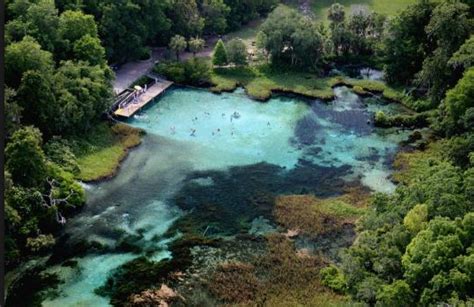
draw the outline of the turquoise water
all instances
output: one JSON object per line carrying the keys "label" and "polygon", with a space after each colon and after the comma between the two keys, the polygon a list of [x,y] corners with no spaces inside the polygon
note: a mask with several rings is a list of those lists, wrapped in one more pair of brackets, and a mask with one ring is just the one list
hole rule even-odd
{"label": "turquoise water", "polygon": [[[71,255],[78,265],[71,267],[61,266],[59,261],[48,268],[48,272],[57,273],[63,282],[58,289],[59,295],[43,300],[43,306],[109,306],[109,299],[95,294],[94,290],[103,285],[110,273],[123,264],[141,255],[155,261],[173,258],[168,245],[181,236],[179,230],[171,236],[166,234],[175,222],[186,216],[200,232],[208,236],[232,236],[246,232],[254,237],[275,230],[276,226],[271,215],[274,196],[279,194],[298,193],[312,193],[323,196],[335,195],[347,184],[361,184],[375,191],[390,192],[395,188],[388,178],[390,174],[390,162],[398,147],[398,142],[406,138],[408,132],[375,129],[372,124],[373,112],[369,111],[363,101],[344,87],[335,88],[337,99],[329,103],[277,96],[265,103],[252,101],[241,91],[216,95],[203,90],[177,88],[170,90],[153,105],[129,121],[131,125],[145,129],[147,133],[141,146],[131,152],[116,177],[106,182],[85,186],[88,197],[87,209],[68,222],[65,230],[66,242],[54,253],[61,254],[81,242],[96,242],[102,249],[88,249],[84,255]],[[61,255],[58,259],[67,259],[71,256]],[[137,251],[125,244],[131,242]]]}

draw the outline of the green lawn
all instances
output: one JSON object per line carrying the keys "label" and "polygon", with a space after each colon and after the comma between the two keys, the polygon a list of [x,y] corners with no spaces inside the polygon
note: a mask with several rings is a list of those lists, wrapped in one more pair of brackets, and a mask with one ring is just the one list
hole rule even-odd
{"label": "green lawn", "polygon": [[261,24],[263,23],[264,19],[259,19],[252,21],[237,31],[229,33],[225,36],[226,40],[230,40],[234,38],[238,38],[242,39],[247,46],[247,48],[251,49],[253,47],[251,42],[255,41],[255,39],[259,30]]}
{"label": "green lawn", "polygon": [[[323,20],[327,24],[327,11],[331,5],[335,3],[339,3],[346,7],[346,14],[350,14],[354,9],[362,8],[366,8],[374,11],[388,16],[392,16],[396,15],[410,4],[416,3],[417,0],[336,0],[308,0],[315,18],[319,20]],[[289,1],[289,5],[297,9],[299,1],[297,0]]]}
{"label": "green lawn", "polygon": [[104,123],[99,125],[84,139],[75,140],[74,151],[77,157],[80,170],[77,179],[84,181],[94,181],[99,180],[113,176],[117,171],[121,161],[126,157],[128,150],[140,144],[141,140],[140,135],[142,131],[124,124],[116,124],[111,127],[108,124]]}
{"label": "green lawn", "polygon": [[409,5],[415,3],[417,0],[341,0],[337,1],[331,0],[312,0],[312,8],[316,18],[321,19],[327,20],[327,11],[330,6],[334,3],[340,3],[346,7],[346,14],[350,14],[353,9],[357,9],[359,7],[364,7],[368,9],[388,16],[392,16],[397,14]]}

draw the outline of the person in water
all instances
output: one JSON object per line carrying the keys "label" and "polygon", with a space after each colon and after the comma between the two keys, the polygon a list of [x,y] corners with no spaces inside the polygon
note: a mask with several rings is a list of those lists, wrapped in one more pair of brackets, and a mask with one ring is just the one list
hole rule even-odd
{"label": "person in water", "polygon": [[191,132],[190,136],[193,136],[194,138],[196,130],[197,129],[191,129],[192,132]]}

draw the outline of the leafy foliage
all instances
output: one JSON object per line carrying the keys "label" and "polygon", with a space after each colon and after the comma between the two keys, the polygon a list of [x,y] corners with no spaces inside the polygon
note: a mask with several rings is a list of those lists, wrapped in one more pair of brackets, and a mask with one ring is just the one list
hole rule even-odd
{"label": "leafy foliage", "polygon": [[243,65],[247,64],[247,49],[245,43],[240,39],[232,39],[232,40],[228,42],[226,47],[227,53],[228,62],[233,63],[237,65]]}
{"label": "leafy foliage", "polygon": [[270,14],[266,21],[262,24],[260,37],[265,39],[261,39],[260,42],[272,57],[272,62],[298,66],[307,66],[316,69],[323,55],[323,38],[319,26],[314,22],[301,16],[297,11],[283,6],[279,6]]}
{"label": "leafy foliage", "polygon": [[41,148],[42,142],[41,132],[37,129],[33,127],[25,127],[16,131],[12,136],[10,141],[5,148],[6,160],[6,167],[9,171],[14,182],[25,187],[32,187],[39,186],[46,173],[46,158]]}
{"label": "leafy foliage", "polygon": [[211,68],[208,62],[204,59],[197,58],[193,58],[183,62],[166,63],[166,62],[158,64],[154,69],[157,73],[161,74],[174,81],[178,83],[184,84],[197,85],[205,85],[210,83],[210,70]]}
{"label": "leafy foliage", "polygon": [[172,37],[169,44],[170,49],[175,52],[177,61],[179,61],[179,57],[180,53],[186,49],[187,45],[187,43],[184,37],[179,35],[176,35]]}

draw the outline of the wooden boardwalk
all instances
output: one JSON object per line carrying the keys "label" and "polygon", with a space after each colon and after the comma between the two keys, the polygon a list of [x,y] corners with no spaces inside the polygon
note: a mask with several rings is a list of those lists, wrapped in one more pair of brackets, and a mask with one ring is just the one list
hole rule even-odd
{"label": "wooden boardwalk", "polygon": [[128,102],[118,108],[114,113],[114,115],[122,117],[128,118],[132,116],[156,97],[163,93],[163,92],[173,84],[173,82],[164,80],[159,80],[158,82],[150,86],[146,91],[139,94],[135,100],[132,99]]}

